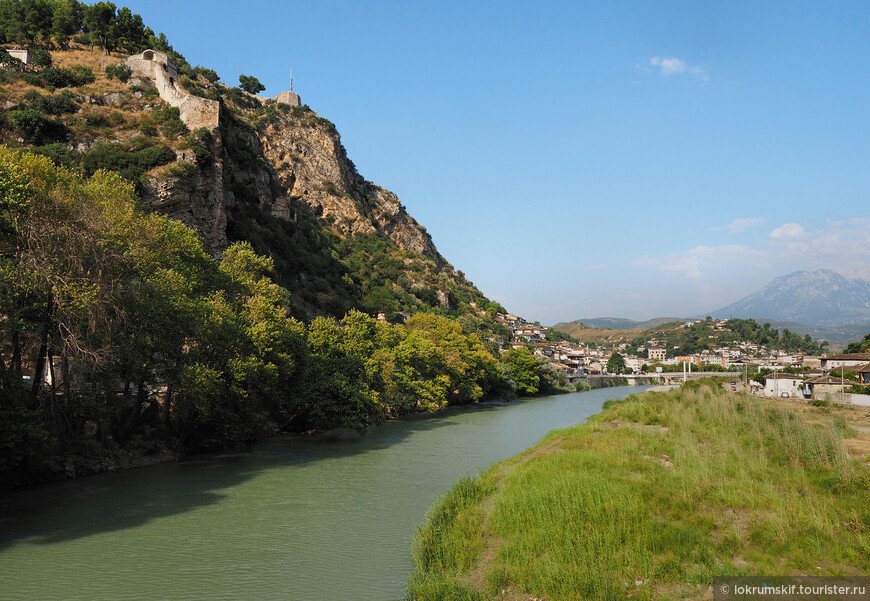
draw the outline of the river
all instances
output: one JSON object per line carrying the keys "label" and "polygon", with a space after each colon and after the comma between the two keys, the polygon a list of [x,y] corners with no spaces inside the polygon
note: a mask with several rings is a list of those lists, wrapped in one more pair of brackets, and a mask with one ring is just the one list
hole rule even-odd
{"label": "river", "polygon": [[269,440],[245,451],[38,486],[5,494],[0,499],[0,598],[7,600],[228,600],[385,601],[401,599],[412,567],[410,545],[417,526],[424,520],[427,509],[461,476],[472,475],[535,444],[547,431],[580,423],[599,410],[606,399],[622,398],[642,388],[620,387],[506,403],[487,403],[389,422],[358,441],[322,441],[290,436]]}

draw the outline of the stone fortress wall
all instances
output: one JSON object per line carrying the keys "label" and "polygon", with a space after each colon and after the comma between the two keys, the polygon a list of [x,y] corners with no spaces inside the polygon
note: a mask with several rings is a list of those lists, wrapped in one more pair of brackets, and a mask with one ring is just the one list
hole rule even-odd
{"label": "stone fortress wall", "polygon": [[[160,97],[173,107],[178,107],[181,119],[190,130],[194,131],[201,128],[213,130],[219,126],[219,102],[190,94],[178,82],[177,70],[172,60],[164,53],[152,50],[146,50],[140,54],[130,56],[125,62],[134,76],[151,80],[157,89]],[[293,106],[300,106],[301,97],[293,91],[283,91],[273,98],[267,98],[251,95],[265,105],[274,102]]]}

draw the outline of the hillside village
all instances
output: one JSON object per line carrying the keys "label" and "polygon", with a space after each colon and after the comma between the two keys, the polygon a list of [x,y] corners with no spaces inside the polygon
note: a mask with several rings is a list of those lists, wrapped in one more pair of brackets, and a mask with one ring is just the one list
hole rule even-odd
{"label": "hillside village", "polygon": [[[624,360],[625,370],[619,373],[639,375],[687,370],[692,371],[719,371],[769,374],[770,384],[765,386],[759,383],[749,386],[752,392],[769,396],[788,396],[792,398],[813,398],[833,392],[842,392],[844,387],[870,385],[870,353],[848,353],[825,355],[816,355],[772,349],[767,345],[741,341],[686,355],[674,354],[679,346],[666,347],[664,339],[653,336],[648,343],[637,347],[637,353],[628,352],[633,346],[632,342],[618,342],[608,349],[605,345],[577,344],[569,341],[547,339],[555,330],[539,324],[530,323],[521,317],[507,313],[497,313],[496,321],[510,329],[511,337],[506,346],[513,348],[529,347],[540,360],[558,373],[564,374],[567,382],[572,383],[590,376],[620,375],[609,372],[607,365],[614,353],[619,353]],[[728,320],[717,320],[711,325],[715,332],[730,332]],[[678,328],[689,329],[703,320],[684,321]],[[837,372],[849,375],[852,379],[837,377]],[[794,373],[782,373],[784,369]],[[563,338],[557,334],[554,338]]]}

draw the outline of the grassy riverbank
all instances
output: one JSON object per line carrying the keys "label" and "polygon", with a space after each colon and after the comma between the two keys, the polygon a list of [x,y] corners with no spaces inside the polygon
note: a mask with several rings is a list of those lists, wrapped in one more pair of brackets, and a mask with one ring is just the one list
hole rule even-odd
{"label": "grassy riverbank", "polygon": [[798,406],[728,393],[716,386],[699,383],[691,387],[664,393],[647,393],[605,405],[605,410],[582,425],[551,433],[535,447],[488,470],[475,480],[463,479],[431,510],[427,524],[418,534],[415,551],[417,569],[408,592],[411,599],[622,599],[628,596],[641,599],[710,597],[709,586],[716,575],[849,575],[870,573],[870,482],[867,412]]}

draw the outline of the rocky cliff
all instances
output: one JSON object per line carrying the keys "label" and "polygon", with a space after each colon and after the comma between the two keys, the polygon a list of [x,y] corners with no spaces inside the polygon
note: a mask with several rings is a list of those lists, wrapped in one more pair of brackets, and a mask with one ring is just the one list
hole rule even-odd
{"label": "rocky cliff", "polygon": [[[190,142],[177,149],[179,163],[196,168],[163,168],[150,172],[142,188],[143,200],[154,208],[180,220],[201,233],[209,250],[218,255],[232,240],[249,240],[259,252],[271,255],[276,260],[278,280],[292,291],[303,314],[340,313],[355,305],[384,313],[414,309],[426,304],[451,310],[483,296],[440,255],[427,231],[407,211],[395,194],[363,178],[347,155],[335,126],[306,106],[255,96],[199,79],[193,91],[217,99],[221,106],[215,126],[196,129]],[[175,84],[169,89],[159,68],[160,76],[150,81],[162,96],[168,93],[173,104],[194,104],[199,97]],[[140,70],[137,84],[148,84],[148,71]],[[387,241],[372,255],[373,238]],[[366,249],[355,248],[357,239]],[[352,255],[365,253],[365,260]]]}
{"label": "rocky cliff", "polygon": [[258,135],[264,157],[275,170],[280,186],[280,195],[276,200],[273,212],[276,216],[288,215],[287,209],[301,203],[329,223],[336,234],[343,236],[380,232],[401,249],[421,254],[435,262],[440,269],[447,263],[435,248],[430,236],[420,224],[410,216],[395,194],[364,179],[347,156],[338,133],[332,124],[313,113],[304,117],[279,120],[264,126]]}
{"label": "rocky cliff", "polygon": [[[231,242],[244,240],[274,259],[276,280],[291,291],[295,308],[303,318],[324,313],[339,315],[353,307],[390,315],[432,307],[453,312],[482,299],[482,294],[443,258],[425,229],[407,211],[395,194],[363,178],[347,155],[334,125],[308,107],[291,91],[266,99],[225,85],[182,62],[178,68],[169,54],[148,50],[134,56],[110,56],[111,69],[126,68],[130,79],[122,81],[100,72],[100,55],[81,47],[51,53],[56,65],[89,70],[96,78],[89,86],[75,85],[59,94],[34,75],[6,92],[3,105],[14,113],[12,121],[0,126],[0,142],[27,146],[87,175],[100,168],[116,170],[136,184],[145,205],[178,219],[200,233],[207,249],[217,257]],[[35,118],[40,128],[27,127]],[[20,118],[35,115],[29,122]]]}

